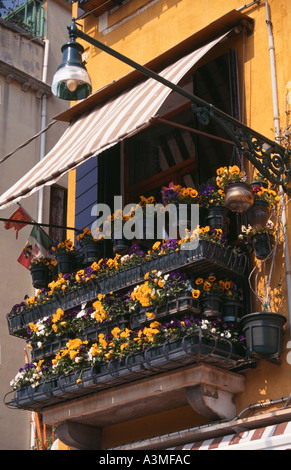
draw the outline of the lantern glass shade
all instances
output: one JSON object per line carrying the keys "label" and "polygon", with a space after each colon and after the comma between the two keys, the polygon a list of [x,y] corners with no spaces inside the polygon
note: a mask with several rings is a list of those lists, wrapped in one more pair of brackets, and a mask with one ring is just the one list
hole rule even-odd
{"label": "lantern glass shade", "polygon": [[52,87],[52,93],[59,98],[66,100],[79,100],[83,99],[87,97],[91,94],[92,90],[91,80],[87,71],[85,67],[74,65],[66,64],[58,69],[53,78]]}

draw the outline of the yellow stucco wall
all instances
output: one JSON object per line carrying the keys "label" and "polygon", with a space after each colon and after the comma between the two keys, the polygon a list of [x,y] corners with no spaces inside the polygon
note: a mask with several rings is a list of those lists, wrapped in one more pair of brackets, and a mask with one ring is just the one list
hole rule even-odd
{"label": "yellow stucco wall", "polygon": [[[143,65],[160,54],[161,54],[233,9],[237,9],[243,6],[244,2],[240,0],[206,0],[202,2],[194,0],[161,0],[156,2],[148,0],[132,0],[123,7],[99,21],[99,27],[104,29],[102,34],[98,30],[98,20],[93,14],[84,19],[84,31]],[[232,45],[238,47],[243,119],[246,124],[267,137],[274,139],[274,130],[272,88],[269,49],[265,2],[261,1],[260,5],[243,11],[255,20],[254,34],[245,38],[245,43],[239,37]],[[291,0],[269,0],[274,39],[280,126],[282,131],[289,123],[288,110],[286,106],[287,84],[291,79],[291,56],[289,52],[291,37]],[[245,372],[246,382],[245,392],[237,397],[237,408],[239,412],[250,405],[262,401],[274,400],[288,396],[291,390],[291,366],[286,362],[286,349],[281,358],[280,365],[264,361],[259,361],[256,369]],[[108,55],[85,44],[87,67],[92,79],[93,92],[128,73],[132,69]],[[152,418],[156,434],[172,430],[173,417],[177,427],[181,429],[205,423],[205,419],[187,408],[174,411],[172,415],[168,413]],[[273,278],[275,287],[281,275],[284,281],[279,295],[282,302],[281,311],[288,319],[287,289],[285,284],[284,257],[277,256]],[[119,425],[104,429],[104,445],[112,446],[120,443],[124,425]],[[126,425],[136,440],[151,436],[149,432],[145,431],[147,427],[146,420],[132,421],[130,428]],[[286,326],[285,343],[289,340],[289,322]],[[74,172],[70,177],[70,189],[74,188]],[[74,210],[73,196],[71,197],[70,209],[71,217]],[[77,14],[73,5],[73,17]],[[291,239],[290,225],[287,231]],[[137,13],[143,7],[143,11]]]}

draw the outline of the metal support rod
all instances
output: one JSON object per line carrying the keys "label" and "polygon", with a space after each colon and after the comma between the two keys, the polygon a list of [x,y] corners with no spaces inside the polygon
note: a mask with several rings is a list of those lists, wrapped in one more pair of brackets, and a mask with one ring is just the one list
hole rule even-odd
{"label": "metal support rod", "polygon": [[0,221],[7,222],[24,223],[22,224],[29,225],[33,225],[46,227],[50,227],[63,229],[70,230],[79,231],[79,229],[71,227],[55,225],[53,224],[40,223],[33,221],[29,221],[16,219],[6,218],[0,218]]}
{"label": "metal support rod", "polygon": [[189,131],[189,132],[204,136],[210,139],[212,139],[231,145],[235,145],[234,142],[208,133],[192,128],[177,123],[157,116],[150,121],[155,122],[160,122],[180,129],[183,130]]}

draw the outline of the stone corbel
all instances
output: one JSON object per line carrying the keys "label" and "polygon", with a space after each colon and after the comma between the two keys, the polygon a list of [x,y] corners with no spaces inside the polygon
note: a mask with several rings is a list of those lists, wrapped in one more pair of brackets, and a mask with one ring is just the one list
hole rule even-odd
{"label": "stone corbel", "polygon": [[25,82],[23,82],[21,86],[22,91],[26,92],[31,86],[31,84],[27,81]]}
{"label": "stone corbel", "polygon": [[101,447],[101,441],[102,431],[100,428],[87,425],[67,420],[61,424],[57,426],[56,433],[61,442],[70,447],[74,449],[83,450],[99,450]]}
{"label": "stone corbel", "polygon": [[235,394],[233,393],[208,384],[200,384],[186,390],[187,399],[191,407],[198,413],[208,418],[212,421],[227,419],[228,420],[233,419],[237,413],[235,401]]}
{"label": "stone corbel", "polygon": [[10,74],[7,74],[5,78],[5,82],[9,84],[11,83],[14,78],[15,80],[15,76],[13,74],[9,73]]}

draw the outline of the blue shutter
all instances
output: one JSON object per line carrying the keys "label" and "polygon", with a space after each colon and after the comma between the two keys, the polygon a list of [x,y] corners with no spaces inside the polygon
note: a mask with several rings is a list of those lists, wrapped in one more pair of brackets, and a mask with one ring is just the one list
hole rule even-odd
{"label": "blue shutter", "polygon": [[90,227],[95,219],[95,217],[91,215],[92,209],[97,202],[98,198],[98,157],[93,157],[76,169],[76,190],[75,213],[75,227],[81,230],[86,227]]}

